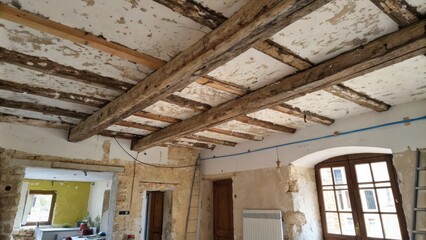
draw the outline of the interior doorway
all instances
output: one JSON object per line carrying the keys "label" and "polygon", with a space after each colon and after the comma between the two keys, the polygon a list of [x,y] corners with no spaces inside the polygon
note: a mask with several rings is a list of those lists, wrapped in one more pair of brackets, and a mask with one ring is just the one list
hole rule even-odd
{"label": "interior doorway", "polygon": [[232,180],[227,178],[226,180],[213,181],[213,206],[214,228],[214,240],[230,240],[234,239],[233,213]]}
{"label": "interior doorway", "polygon": [[171,239],[171,229],[172,199],[172,195],[173,191],[169,190],[164,191],[147,191],[143,196],[144,199],[142,209],[142,223],[143,223],[141,235],[141,239],[146,240],[154,240]]}

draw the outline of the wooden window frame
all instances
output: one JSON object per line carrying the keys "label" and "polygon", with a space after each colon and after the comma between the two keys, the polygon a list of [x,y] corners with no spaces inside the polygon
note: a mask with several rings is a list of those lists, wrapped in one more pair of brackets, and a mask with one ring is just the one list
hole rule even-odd
{"label": "wooden window frame", "polygon": [[[343,239],[383,239],[381,238],[377,238],[367,237],[365,223],[363,219],[359,219],[363,217],[362,206],[355,206],[357,205],[361,205],[360,200],[360,195],[358,185],[353,183],[356,181],[356,176],[352,176],[355,172],[355,164],[378,162],[386,162],[389,175],[389,181],[391,184],[390,188],[392,189],[393,196],[396,201],[395,204],[396,211],[401,231],[401,236],[403,240],[409,240],[405,217],[402,205],[402,198],[399,190],[396,172],[394,165],[392,163],[392,155],[386,154],[353,154],[351,155],[345,155],[331,158],[315,165],[315,173],[318,197],[319,201],[321,221],[324,239]],[[320,168],[326,168],[329,167],[345,167],[347,178],[347,182],[352,209],[354,224],[359,223],[359,229],[360,233],[355,229],[357,235],[353,236],[335,234],[331,234],[327,232],[326,218],[324,206],[324,200],[322,192],[323,191],[320,173]],[[373,188],[377,196],[376,187]],[[377,212],[381,215],[381,210]],[[336,206],[337,211],[338,213],[338,206]],[[331,172],[333,178],[335,177]]]}
{"label": "wooden window frame", "polygon": [[30,190],[29,193],[29,195],[33,194],[44,195],[52,195],[52,199],[50,209],[48,221],[41,222],[27,222],[24,224],[21,225],[23,226],[33,226],[38,224],[36,223],[39,223],[39,225],[51,225],[53,217],[54,209],[56,202],[56,191],[52,191],[36,190]]}

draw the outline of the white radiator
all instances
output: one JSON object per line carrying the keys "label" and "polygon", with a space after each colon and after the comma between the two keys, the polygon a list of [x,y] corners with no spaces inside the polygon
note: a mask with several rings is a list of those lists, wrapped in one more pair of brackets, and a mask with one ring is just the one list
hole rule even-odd
{"label": "white radiator", "polygon": [[282,212],[279,210],[243,210],[243,240],[283,240]]}

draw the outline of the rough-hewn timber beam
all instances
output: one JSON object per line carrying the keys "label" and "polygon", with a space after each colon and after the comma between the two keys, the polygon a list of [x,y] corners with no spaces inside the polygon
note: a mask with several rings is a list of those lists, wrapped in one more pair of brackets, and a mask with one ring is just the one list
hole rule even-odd
{"label": "rough-hewn timber beam", "polygon": [[66,78],[83,83],[102,87],[114,90],[120,91],[124,91],[129,89],[135,85],[128,83],[117,80],[109,77],[105,77],[85,70],[81,70],[68,66],[62,65],[58,63],[52,61],[45,58],[41,58],[13,51],[0,47],[0,62],[3,62],[30,69],[47,74]]}
{"label": "rough-hewn timber beam", "polygon": [[226,92],[240,96],[244,95],[249,91],[243,87],[229,82],[225,82],[215,79],[208,77],[202,77],[198,79],[195,82],[201,85],[204,85],[215,89],[218,90]]}
{"label": "rough-hewn timber beam", "polygon": [[75,103],[96,107],[101,107],[105,105],[108,101],[105,100],[78,94],[58,91],[51,89],[32,86],[26,84],[22,84],[15,82],[8,81],[0,79],[0,89],[10,91],[21,93],[25,93],[45,97]]}
{"label": "rough-hewn timber beam", "polygon": [[281,103],[283,104],[280,104],[270,108],[270,109],[287,114],[304,119],[304,120],[314,122],[325,125],[330,125],[334,123],[334,120],[314,113],[307,111],[303,111],[297,107],[293,107],[287,104]]}
{"label": "rough-hewn timber beam", "polygon": [[259,141],[263,140],[263,137],[246,133],[237,132],[233,131],[226,130],[218,128],[209,128],[204,130],[208,131],[221,134],[226,135],[233,137],[239,138],[247,140]]}
{"label": "rough-hewn timber beam", "polygon": [[211,108],[211,106],[207,104],[195,101],[185,98],[175,95],[170,95],[165,98],[161,100],[163,101],[183,107],[191,109],[197,111],[206,111]]}
{"label": "rough-hewn timber beam", "polygon": [[68,141],[80,141],[89,137],[106,128],[115,122],[125,118],[147,107],[173,93],[182,89],[202,76],[245,51],[254,43],[270,36],[294,22],[319,8],[328,2],[327,0],[301,0],[297,1],[267,0],[252,0],[224,23],[167,63],[161,68],[150,75],[134,87],[111,102],[71,130]]}
{"label": "rough-hewn timber beam", "polygon": [[365,94],[356,91],[350,88],[345,86],[342,84],[338,84],[333,86],[325,88],[324,90],[334,95],[347,100],[355,103],[361,106],[372,109],[375,111],[380,112],[387,111],[391,106],[379,100],[371,98],[371,97]]}
{"label": "rough-hewn timber beam", "polygon": [[3,3],[0,3],[0,18],[22,25],[29,27],[42,32],[48,33],[61,38],[66,39],[75,43],[91,47],[96,49],[128,60],[134,62],[145,65],[154,69],[156,69],[164,65],[164,61],[128,48],[120,44],[108,41],[102,38],[83,31],[78,29],[72,28],[45,18],[9,6]]}
{"label": "rough-hewn timber beam", "polygon": [[234,147],[237,143],[229,141],[216,139],[215,138],[211,138],[203,136],[195,135],[191,135],[183,137],[189,139],[190,139],[202,142],[210,143],[219,145],[230,146]]}
{"label": "rough-hewn timber beam", "polygon": [[242,114],[251,112],[271,106],[296,98],[302,94],[313,92],[328,86],[341,83],[347,80],[382,68],[406,60],[406,59],[426,53],[426,20],[415,24],[375,40],[367,44],[333,58],[304,71],[288,76],[276,82],[259,89],[237,99],[212,108],[208,111],[192,117],[184,121],[177,123],[145,137],[132,143],[132,149],[140,151],[165,142],[176,137],[192,134],[233,119]]}
{"label": "rough-hewn timber beam", "polygon": [[[199,3],[192,0],[154,0],[157,2],[184,16],[189,18],[200,24],[208,27],[211,29],[215,29],[224,22],[225,22],[227,18],[221,14]],[[303,70],[308,68],[313,65],[309,61],[298,56],[294,53],[282,46],[270,40],[266,40],[264,41],[260,41],[254,44],[254,48],[262,52],[299,70]]]}
{"label": "rough-hewn timber beam", "polygon": [[421,15],[417,12],[415,7],[410,6],[405,0],[370,0],[401,27],[405,27],[418,21],[421,19]]}
{"label": "rough-hewn timber beam", "polygon": [[64,109],[56,107],[41,105],[29,102],[24,102],[11,100],[0,98],[0,106],[4,107],[22,109],[22,110],[26,110],[43,113],[44,114],[48,114],[52,115],[63,116],[79,119],[83,119],[89,116],[90,114]]}
{"label": "rough-hewn timber beam", "polygon": [[153,132],[161,130],[161,128],[159,127],[152,126],[144,124],[134,122],[124,121],[120,121],[115,123],[115,125],[116,125],[133,128],[140,129]]}
{"label": "rough-hewn timber beam", "polygon": [[296,129],[287,127],[282,125],[276,124],[269,122],[257,119],[245,115],[241,115],[234,119],[240,122],[252,125],[257,126],[268,129],[281,132],[294,133],[296,132]]}
{"label": "rough-hewn timber beam", "polygon": [[175,140],[168,143],[166,144],[172,145],[186,147],[192,147],[204,149],[208,149],[212,150],[217,146],[210,144],[195,142],[187,142],[179,140]]}

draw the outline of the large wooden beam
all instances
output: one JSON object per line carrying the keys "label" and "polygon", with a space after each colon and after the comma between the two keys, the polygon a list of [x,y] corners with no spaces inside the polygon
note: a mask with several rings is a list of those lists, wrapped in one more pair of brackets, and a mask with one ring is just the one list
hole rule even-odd
{"label": "large wooden beam", "polygon": [[96,49],[128,60],[137,63],[145,65],[154,69],[159,68],[165,64],[164,61],[128,48],[120,44],[108,41],[101,37],[96,36],[78,29],[72,28],[37,15],[11,7],[3,3],[0,3],[0,18],[41,31],[73,42],[82,45],[88,46]]}
{"label": "large wooden beam", "polygon": [[37,57],[13,51],[0,47],[0,62],[3,62],[30,69],[43,73],[56,76],[62,77],[87,84],[98,86],[114,90],[121,91],[125,91],[129,89],[135,85],[128,83],[114,79],[109,77],[105,77],[85,70],[81,70],[68,66],[63,65],[44,58]]}
{"label": "large wooden beam", "polygon": [[284,0],[252,0],[224,23],[167,63],[161,69],[157,70],[124,94],[120,96],[91,116],[70,131],[69,141],[80,141],[93,135],[111,125],[115,122],[143,109],[173,93],[179,91],[209,72],[245,51],[255,42],[269,37],[287,26],[317,9],[325,4],[328,0],[302,0],[296,1]]}
{"label": "large wooden beam", "polygon": [[105,100],[96,98],[78,94],[58,91],[51,89],[32,86],[26,84],[22,84],[15,82],[8,81],[0,79],[0,89],[10,91],[21,93],[25,93],[44,97],[61,100],[63,101],[81,104],[96,107],[102,107],[109,101]]}
{"label": "large wooden beam", "polygon": [[194,133],[235,118],[241,114],[248,113],[299,97],[303,94],[319,90],[325,87],[340,83],[347,80],[382,68],[406,60],[406,59],[426,53],[426,34],[425,20],[418,23],[375,40],[365,45],[352,50],[304,71],[285,77],[280,80],[232,101],[223,104],[210,110],[168,127],[161,130],[132,143],[132,149],[140,151],[165,142],[174,138]]}
{"label": "large wooden beam", "polygon": [[257,126],[264,128],[269,129],[280,132],[293,133],[297,132],[296,131],[296,129],[288,127],[270,122],[265,121],[257,119],[245,115],[241,115],[234,119],[240,122],[252,125]]}
{"label": "large wooden beam", "polygon": [[401,27],[405,27],[420,20],[422,15],[417,12],[415,7],[410,6],[405,0],[370,0]]}
{"label": "large wooden beam", "polygon": [[379,100],[371,98],[371,97],[365,94],[356,91],[342,84],[338,84],[333,86],[325,88],[324,90],[334,95],[347,100],[355,103],[361,106],[372,109],[375,111],[380,112],[387,111],[391,106]]}
{"label": "large wooden beam", "polygon": [[304,119],[305,121],[309,121],[314,122],[325,125],[330,125],[334,123],[334,120],[308,111],[303,111],[300,109],[296,107],[291,106],[287,104],[282,103],[270,108],[270,109],[287,114],[300,118]]}

